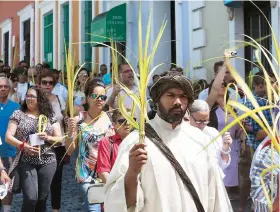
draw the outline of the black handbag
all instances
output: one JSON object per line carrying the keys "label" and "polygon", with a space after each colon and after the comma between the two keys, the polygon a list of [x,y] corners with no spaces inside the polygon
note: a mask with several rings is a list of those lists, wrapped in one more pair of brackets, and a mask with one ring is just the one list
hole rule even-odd
{"label": "black handbag", "polygon": [[22,154],[21,150],[17,155],[10,168],[8,174],[11,180],[10,191],[11,193],[16,194],[21,193],[21,185],[20,180],[19,167],[22,155]]}

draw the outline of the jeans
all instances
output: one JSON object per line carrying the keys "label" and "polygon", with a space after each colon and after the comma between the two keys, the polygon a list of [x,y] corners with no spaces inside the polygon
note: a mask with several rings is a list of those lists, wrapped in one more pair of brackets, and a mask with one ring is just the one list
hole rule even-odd
{"label": "jeans", "polygon": [[56,155],[57,163],[57,168],[52,181],[51,186],[51,201],[52,209],[60,209],[61,201],[62,176],[64,163],[63,162],[62,160],[66,152],[65,148],[64,146],[60,146],[55,148],[54,149]]}
{"label": "jeans", "polygon": [[53,163],[41,165],[34,165],[27,163],[21,163],[19,167],[20,182],[21,184],[23,196],[23,202],[21,212],[46,212],[46,203],[48,194],[50,190],[50,186],[56,169],[56,162]]}
{"label": "jeans", "polygon": [[80,192],[82,193],[83,202],[84,206],[84,211],[87,212],[101,212],[101,204],[89,204],[87,194],[88,187],[90,186],[90,183],[79,183]]}

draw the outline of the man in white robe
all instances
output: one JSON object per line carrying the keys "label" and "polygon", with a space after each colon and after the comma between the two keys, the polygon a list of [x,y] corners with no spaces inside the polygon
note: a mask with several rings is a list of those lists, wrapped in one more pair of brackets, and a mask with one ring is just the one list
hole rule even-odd
{"label": "man in white robe", "polygon": [[[105,212],[196,212],[197,208],[191,194],[174,168],[166,157],[162,152],[150,139],[146,137],[144,144],[139,143],[139,135],[137,131],[134,131],[126,137],[120,146],[118,156],[105,187]],[[218,212],[231,212],[232,208],[225,190],[223,183],[215,157],[215,151],[211,148],[203,149],[204,145],[211,141],[198,129],[193,127],[182,121],[187,108],[193,101],[193,92],[191,84],[184,76],[162,76],[151,88],[151,96],[153,100],[157,105],[157,116],[148,122],[169,148],[188,176],[196,191],[204,209],[199,211]]]}

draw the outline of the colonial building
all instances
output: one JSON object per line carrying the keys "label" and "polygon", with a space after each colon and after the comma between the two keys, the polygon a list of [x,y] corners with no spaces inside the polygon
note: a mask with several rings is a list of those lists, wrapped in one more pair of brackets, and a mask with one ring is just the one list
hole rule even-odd
{"label": "colonial building", "polygon": [[29,62],[30,64],[34,63],[34,7],[34,2],[30,1],[0,1],[0,59],[4,61],[4,63],[10,65],[8,66],[14,67],[20,60],[24,60]]}

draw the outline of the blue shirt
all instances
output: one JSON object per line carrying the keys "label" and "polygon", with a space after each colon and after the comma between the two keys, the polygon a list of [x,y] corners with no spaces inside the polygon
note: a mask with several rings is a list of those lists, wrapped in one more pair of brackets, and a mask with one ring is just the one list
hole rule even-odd
{"label": "blue shirt", "polygon": [[105,74],[102,79],[105,85],[107,86],[111,84],[112,80],[111,81],[111,76],[110,72],[106,74]]}
{"label": "blue shirt", "polygon": [[0,135],[2,143],[2,145],[0,145],[0,157],[15,157],[16,155],[16,148],[10,145],[5,141],[5,137],[9,121],[10,117],[13,113],[15,110],[19,109],[20,105],[17,103],[10,100],[7,101],[9,102],[5,105],[3,105],[3,110],[0,109]]}

